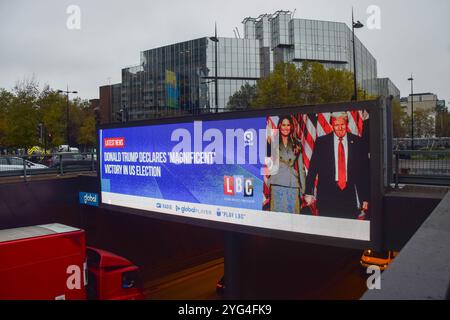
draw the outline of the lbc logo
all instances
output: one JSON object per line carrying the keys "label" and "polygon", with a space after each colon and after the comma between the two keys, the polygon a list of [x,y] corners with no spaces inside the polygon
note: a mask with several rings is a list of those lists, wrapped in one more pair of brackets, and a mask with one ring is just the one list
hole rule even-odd
{"label": "lbc logo", "polygon": [[253,178],[244,178],[244,176],[240,176],[234,175],[236,176],[224,176],[224,194],[232,196],[237,195],[242,195],[246,197],[253,197]]}

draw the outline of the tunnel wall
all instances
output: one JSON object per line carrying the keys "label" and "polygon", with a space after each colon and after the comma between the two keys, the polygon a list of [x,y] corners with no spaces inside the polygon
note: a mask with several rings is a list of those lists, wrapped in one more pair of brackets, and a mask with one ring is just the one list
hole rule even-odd
{"label": "tunnel wall", "polygon": [[82,228],[86,231],[88,245],[94,246],[114,252],[129,259],[141,267],[145,277],[149,279],[173,272],[223,256],[223,233],[219,231],[171,222],[167,222],[140,216],[115,212],[95,207],[79,204],[79,192],[96,192],[98,182],[96,176],[84,176],[80,176],[23,182],[0,183],[0,229],[4,229],[50,223],[60,223]]}
{"label": "tunnel wall", "polygon": [[382,274],[380,280],[381,290],[368,290],[361,299],[368,300],[448,300],[450,297],[450,191],[434,210],[404,247],[400,254],[393,262],[387,271]]}
{"label": "tunnel wall", "polygon": [[384,249],[391,250],[400,251],[411,238],[423,223],[442,200],[445,195],[447,188],[435,189],[420,188],[421,189],[398,192],[387,193],[383,199],[384,203],[383,218],[382,220],[384,233]]}

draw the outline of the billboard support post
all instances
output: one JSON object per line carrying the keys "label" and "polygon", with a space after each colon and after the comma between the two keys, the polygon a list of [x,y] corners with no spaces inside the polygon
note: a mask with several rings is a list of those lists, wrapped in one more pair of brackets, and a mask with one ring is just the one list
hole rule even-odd
{"label": "billboard support post", "polygon": [[224,264],[224,275],[226,276],[225,281],[226,286],[225,295],[226,299],[234,300],[241,299],[242,290],[241,286],[242,282],[242,278],[241,275],[243,268],[240,268],[241,254],[242,246],[243,238],[242,240],[243,235],[235,232],[227,231],[229,232],[225,232],[225,241]]}

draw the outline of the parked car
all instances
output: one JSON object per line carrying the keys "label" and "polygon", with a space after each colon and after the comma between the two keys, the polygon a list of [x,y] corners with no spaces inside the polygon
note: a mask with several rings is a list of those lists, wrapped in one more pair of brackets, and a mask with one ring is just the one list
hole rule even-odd
{"label": "parked car", "polygon": [[1,156],[0,159],[0,171],[14,171],[23,170],[24,168],[24,163],[25,161],[26,170],[46,169],[48,167],[44,165],[31,162],[31,161],[26,160],[19,157],[9,156]]}
{"label": "parked car", "polygon": [[380,252],[369,249],[364,251],[361,257],[360,262],[361,266],[365,269],[371,265],[374,265],[379,267],[382,271],[387,269],[389,265],[398,254],[398,252],[389,250],[388,251],[384,251]]}
{"label": "parked car", "polygon": [[43,158],[39,161],[39,163],[44,165],[49,166],[51,165],[51,160],[53,156],[54,155],[48,154],[45,155],[41,157]]}
{"label": "parked car", "polygon": [[93,163],[96,164],[96,158],[95,154],[93,160],[91,154],[86,154],[67,152],[63,152],[59,153],[55,153],[49,161],[49,166],[52,168],[60,168],[60,162],[62,162],[63,167],[91,167]]}

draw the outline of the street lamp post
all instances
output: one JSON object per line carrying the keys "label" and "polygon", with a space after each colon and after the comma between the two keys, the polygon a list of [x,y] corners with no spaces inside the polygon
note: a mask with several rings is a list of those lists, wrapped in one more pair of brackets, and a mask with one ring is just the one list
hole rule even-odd
{"label": "street lamp post", "polygon": [[353,7],[352,10],[352,26],[353,46],[353,64],[354,70],[353,74],[354,86],[354,92],[353,99],[351,100],[358,101],[357,84],[357,80],[356,63],[356,59],[355,40],[355,34],[354,29],[358,29],[364,27],[364,26],[360,21],[354,22]]}
{"label": "street lamp post", "polygon": [[76,91],[69,91],[68,87],[67,85],[67,90],[59,90],[56,92],[66,94],[67,98],[66,113],[66,136],[68,148],[68,151],[70,151],[70,141],[69,122],[69,95],[70,93],[75,94],[79,93]]}
{"label": "street lamp post", "polygon": [[128,111],[126,106],[124,105],[123,104],[123,108],[119,110],[121,113],[121,119],[123,123],[124,123],[128,121]]}
{"label": "street lamp post", "polygon": [[414,98],[413,93],[413,83],[414,79],[412,73],[410,78],[407,80],[411,82],[411,147],[413,151],[414,149],[414,111],[413,102]]}
{"label": "street lamp post", "polygon": [[218,113],[218,67],[217,48],[217,44],[219,41],[219,40],[217,36],[217,26],[215,23],[215,33],[214,37],[210,37],[209,39],[215,43],[215,87],[215,113]]}

